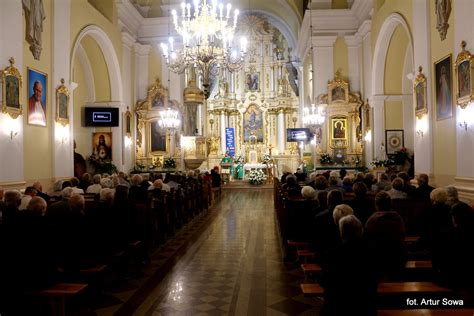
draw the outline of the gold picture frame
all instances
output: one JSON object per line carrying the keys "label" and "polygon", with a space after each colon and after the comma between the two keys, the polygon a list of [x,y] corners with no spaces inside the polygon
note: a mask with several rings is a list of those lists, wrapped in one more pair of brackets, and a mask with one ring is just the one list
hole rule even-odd
{"label": "gold picture frame", "polygon": [[349,101],[349,83],[341,78],[340,73],[338,70],[335,75],[335,79],[333,80],[328,83],[328,91],[327,100],[328,104],[335,103],[348,103]]}
{"label": "gold picture frame", "polygon": [[124,124],[125,134],[127,137],[131,137],[131,125],[132,115],[130,111],[128,106],[127,105],[127,110],[124,114]]}
{"label": "gold picture frame", "polygon": [[160,128],[158,122],[158,118],[149,120],[147,123],[148,135],[148,153],[151,155],[163,155],[167,154],[169,147],[170,137],[168,136],[169,132],[165,129]]}
{"label": "gold picture frame", "polygon": [[474,90],[472,82],[474,75],[473,57],[470,52],[466,50],[466,42],[462,40],[461,44],[462,50],[457,56],[454,67],[455,67],[456,85],[456,101],[459,106],[463,109],[472,101],[474,100]]}
{"label": "gold picture frame", "polygon": [[434,78],[436,113],[436,120],[438,121],[450,118],[453,116],[453,101],[452,78],[452,55],[448,54],[434,63]]}
{"label": "gold picture frame", "polygon": [[56,89],[56,121],[64,126],[65,126],[70,123],[69,122],[69,118],[68,114],[69,106],[70,95],[69,90],[65,85],[65,81],[62,77],[61,81],[61,85]]}
{"label": "gold picture frame", "polygon": [[10,66],[6,67],[2,72],[2,102],[3,100],[2,112],[10,115],[14,119],[15,119],[22,114],[22,106],[20,102],[20,94],[22,82],[22,77],[18,69],[14,65],[15,61],[12,56],[9,60]]}
{"label": "gold picture frame", "polygon": [[260,72],[255,71],[252,71],[245,73],[245,91],[248,92],[259,92],[261,91]]}
{"label": "gold picture frame", "polygon": [[427,80],[422,71],[423,70],[421,66],[419,66],[419,72],[415,79],[413,83],[413,93],[415,109],[415,114],[418,119],[421,119],[423,115],[428,114],[427,101]]}

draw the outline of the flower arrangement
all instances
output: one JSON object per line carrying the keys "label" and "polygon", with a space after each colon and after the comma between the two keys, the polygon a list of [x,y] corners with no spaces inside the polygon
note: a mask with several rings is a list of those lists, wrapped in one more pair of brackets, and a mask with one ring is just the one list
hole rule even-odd
{"label": "flower arrangement", "polygon": [[389,166],[394,164],[394,161],[392,159],[388,158],[389,159],[383,160],[374,159],[371,163],[372,166],[376,167],[380,167]]}
{"label": "flower arrangement", "polygon": [[241,155],[235,155],[234,158],[234,163],[241,164],[245,163],[244,162],[244,157]]}
{"label": "flower arrangement", "polygon": [[330,155],[326,153],[322,153],[324,154],[321,154],[320,161],[321,164],[328,164],[332,163],[332,159]]}
{"label": "flower arrangement", "polygon": [[144,170],[145,169],[145,165],[141,162],[136,162],[135,169],[135,170],[140,171]]}
{"label": "flower arrangement", "polygon": [[359,166],[361,164],[361,160],[359,156],[355,156],[357,157],[352,157],[352,162],[355,166]]}
{"label": "flower arrangement", "polygon": [[403,147],[400,150],[395,152],[393,159],[395,164],[398,165],[403,165],[408,158],[409,158],[407,150],[407,148]]}
{"label": "flower arrangement", "polygon": [[116,173],[118,169],[117,168],[114,164],[109,161],[104,160],[100,159],[97,155],[93,154],[88,158],[89,163],[94,167],[96,175],[97,174],[111,174]]}
{"label": "flower arrangement", "polygon": [[270,155],[268,154],[264,154],[262,158],[262,162],[265,164],[273,163],[271,162],[273,161]]}
{"label": "flower arrangement", "polygon": [[163,167],[167,169],[171,169],[176,168],[176,162],[174,158],[170,157],[170,158],[165,159],[163,165]]}
{"label": "flower arrangement", "polygon": [[255,185],[259,185],[263,183],[266,179],[266,177],[262,169],[251,169],[251,170],[248,177],[249,181],[250,184]]}

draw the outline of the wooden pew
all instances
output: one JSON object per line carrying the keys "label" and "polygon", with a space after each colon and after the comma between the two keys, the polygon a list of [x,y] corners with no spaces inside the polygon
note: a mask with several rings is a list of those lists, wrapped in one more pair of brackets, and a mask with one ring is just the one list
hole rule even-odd
{"label": "wooden pew", "polygon": [[[439,286],[431,282],[387,282],[385,283],[379,283],[378,288],[378,295],[382,296],[386,295],[409,294],[438,293],[447,293],[452,292],[452,290]],[[300,285],[304,295],[309,297],[316,296],[324,296],[324,290],[319,284],[313,283],[305,283]]]}
{"label": "wooden pew", "polygon": [[53,312],[53,316],[66,316],[65,309],[66,298],[75,296],[84,291],[88,284],[78,284],[64,283],[60,283],[50,287],[27,294],[35,296],[40,296],[48,298],[50,304]]}

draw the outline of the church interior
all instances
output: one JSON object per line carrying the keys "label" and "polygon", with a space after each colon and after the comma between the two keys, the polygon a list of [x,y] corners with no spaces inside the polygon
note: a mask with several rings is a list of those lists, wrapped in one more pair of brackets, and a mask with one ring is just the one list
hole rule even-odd
{"label": "church interior", "polygon": [[474,0],[1,0],[0,13],[0,315],[383,315],[474,315],[474,163],[474,83]]}

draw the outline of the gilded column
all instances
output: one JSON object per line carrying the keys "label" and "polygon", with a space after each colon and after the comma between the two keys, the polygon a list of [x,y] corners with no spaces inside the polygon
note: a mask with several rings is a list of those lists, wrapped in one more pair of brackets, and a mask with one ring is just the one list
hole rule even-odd
{"label": "gilded column", "polygon": [[280,109],[278,113],[277,128],[277,136],[278,148],[279,154],[284,154],[285,152],[285,138],[284,140],[285,134],[285,125],[284,110]]}

